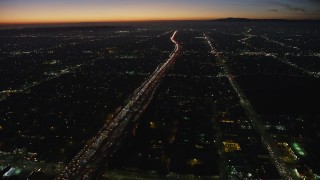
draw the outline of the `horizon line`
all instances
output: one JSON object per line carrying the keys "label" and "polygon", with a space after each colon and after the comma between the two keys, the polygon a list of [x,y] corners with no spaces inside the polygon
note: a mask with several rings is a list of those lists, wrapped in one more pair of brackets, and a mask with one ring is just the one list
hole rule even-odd
{"label": "horizon line", "polygon": [[51,21],[45,22],[45,21],[25,22],[0,22],[0,25],[48,25],[53,24],[51,25],[58,24],[75,24],[94,23],[142,23],[147,22],[145,23],[152,22],[167,22],[186,21],[212,21],[219,20],[234,19],[238,19],[257,20],[277,20],[296,21],[320,21],[320,19],[299,19],[279,18],[252,18],[234,17],[228,17],[224,18],[216,18],[196,19],[163,19],[137,20],[124,20],[94,21]]}

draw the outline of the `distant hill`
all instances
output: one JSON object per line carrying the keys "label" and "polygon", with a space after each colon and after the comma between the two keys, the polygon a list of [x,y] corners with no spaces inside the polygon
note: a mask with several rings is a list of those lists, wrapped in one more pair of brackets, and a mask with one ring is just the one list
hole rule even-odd
{"label": "distant hill", "polygon": [[210,21],[225,22],[320,22],[320,20],[313,20],[309,19],[303,20],[296,20],[280,19],[256,19],[240,18],[235,18],[229,17],[231,18],[218,19],[214,20],[210,20]]}

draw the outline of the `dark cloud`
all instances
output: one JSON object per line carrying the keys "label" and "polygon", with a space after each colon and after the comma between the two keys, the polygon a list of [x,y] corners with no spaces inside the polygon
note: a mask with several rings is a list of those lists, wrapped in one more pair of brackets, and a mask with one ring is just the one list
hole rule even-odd
{"label": "dark cloud", "polygon": [[276,9],[268,9],[268,11],[274,12],[278,12],[278,10]]}
{"label": "dark cloud", "polygon": [[[290,0],[291,2],[300,3],[304,3],[311,4],[309,3],[314,4],[319,4],[320,6],[320,0]],[[287,1],[288,3],[288,0]]]}
{"label": "dark cloud", "polygon": [[308,0],[313,3],[320,4],[320,0]]}
{"label": "dark cloud", "polygon": [[286,6],[286,8],[292,11],[296,11],[305,12],[307,11],[303,8],[296,7]]}
{"label": "dark cloud", "polygon": [[[290,4],[279,2],[273,1],[269,1],[272,5],[279,6],[284,8],[290,11],[301,12],[306,12],[306,9],[302,7],[297,7]],[[320,2],[319,0],[311,0],[314,1]]]}

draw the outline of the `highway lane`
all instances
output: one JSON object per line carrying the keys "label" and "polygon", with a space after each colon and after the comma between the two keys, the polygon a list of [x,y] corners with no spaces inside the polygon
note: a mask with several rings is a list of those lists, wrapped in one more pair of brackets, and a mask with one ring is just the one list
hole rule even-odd
{"label": "highway lane", "polygon": [[263,144],[267,149],[269,152],[272,161],[282,177],[286,179],[293,179],[294,175],[293,170],[288,167],[281,161],[281,157],[278,149],[270,136],[265,130],[263,123],[260,120],[258,115],[255,111],[250,102],[230,72],[229,67],[226,65],[225,60],[220,52],[218,52],[216,48],[213,45],[209,38],[206,34],[203,34],[204,37],[211,49],[211,53],[216,56],[226,75],[235,92],[237,93],[239,98],[240,98],[240,103],[243,108],[250,119],[252,124],[257,132],[261,135],[261,140]]}
{"label": "highway lane", "polygon": [[111,121],[107,121],[104,126],[100,129],[95,137],[88,141],[87,145],[77,154],[60,174],[60,175],[56,177],[57,180],[68,179],[93,179],[96,173],[98,168],[106,164],[106,160],[114,153],[121,143],[122,136],[127,126],[139,119],[139,118],[150,102],[163,77],[164,77],[171,66],[176,61],[177,57],[181,52],[181,46],[175,39],[177,31],[175,31],[171,37],[171,41],[175,44],[175,48],[165,62],[157,67],[157,68],[150,76],[130,97],[126,104],[114,117]]}

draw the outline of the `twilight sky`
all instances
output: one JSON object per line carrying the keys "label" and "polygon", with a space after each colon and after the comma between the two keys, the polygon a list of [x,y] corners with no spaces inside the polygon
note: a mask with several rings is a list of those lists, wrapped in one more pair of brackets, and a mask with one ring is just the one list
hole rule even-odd
{"label": "twilight sky", "polygon": [[181,20],[204,19],[211,19],[231,17],[256,18],[275,18],[298,19],[320,19],[320,0],[0,0],[0,23],[39,23],[62,22],[81,22],[104,21],[120,21],[155,20]]}

